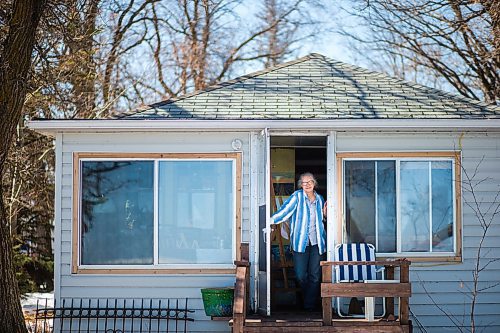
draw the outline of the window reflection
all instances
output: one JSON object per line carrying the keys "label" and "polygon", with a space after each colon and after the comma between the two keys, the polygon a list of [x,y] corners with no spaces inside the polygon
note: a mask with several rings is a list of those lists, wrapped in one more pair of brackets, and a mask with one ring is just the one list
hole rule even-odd
{"label": "window reflection", "polygon": [[[454,252],[454,214],[453,195],[453,162],[448,160],[441,161],[407,160],[344,160],[344,189],[346,241],[351,242],[367,242],[376,245],[377,251],[384,253],[394,253],[398,251],[398,241],[402,252]],[[401,238],[398,240],[398,225],[401,229]],[[396,181],[397,167],[399,176],[399,187]],[[397,219],[398,211],[400,218],[399,224]]]}
{"label": "window reflection", "polygon": [[346,161],[345,165],[346,213],[346,229],[349,242],[364,242],[376,245],[379,252],[396,252],[396,206],[395,183],[395,161]]}
{"label": "window reflection", "polygon": [[429,225],[430,221],[429,210],[429,162],[401,162],[400,169],[400,199],[402,246],[401,248],[403,252],[426,252],[430,250],[429,245]]}
{"label": "window reflection", "polygon": [[396,178],[395,161],[376,161],[377,171],[377,207],[378,237],[376,246],[378,251],[387,253],[396,252],[397,250],[396,217]]}
{"label": "window reflection", "polygon": [[153,260],[153,202],[153,162],[147,161],[82,161],[82,191],[81,234],[81,264],[87,265],[152,264]]}
{"label": "window reflection", "polygon": [[452,163],[449,161],[434,161],[432,164],[432,233],[432,243],[433,251],[440,252],[449,252],[453,251],[453,200]]}
{"label": "window reflection", "polygon": [[349,242],[363,242],[375,244],[375,161],[347,161],[345,167],[345,174],[346,192],[345,196],[346,208],[346,224],[348,239]]}
{"label": "window reflection", "polygon": [[234,220],[233,165],[232,161],[161,161],[159,167],[159,263],[211,263],[232,263],[232,240]]}

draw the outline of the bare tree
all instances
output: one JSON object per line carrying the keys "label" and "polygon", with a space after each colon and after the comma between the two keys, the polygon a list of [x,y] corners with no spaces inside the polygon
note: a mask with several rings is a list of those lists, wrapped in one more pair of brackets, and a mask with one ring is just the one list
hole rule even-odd
{"label": "bare tree", "polygon": [[[19,119],[21,115],[27,88],[26,84],[28,76],[37,27],[46,1],[40,0],[13,1],[9,24],[8,32],[3,44],[0,57],[0,119],[0,134],[0,174],[3,175],[3,169]],[[20,303],[19,293],[12,260],[12,242],[4,204],[2,199],[0,203],[0,282],[0,301],[2,308],[0,315],[0,332],[26,332]],[[0,197],[2,197],[2,187],[0,187]]]}
{"label": "bare tree", "polygon": [[[102,93],[103,105],[106,109],[117,97],[117,91],[112,91],[113,82],[113,74],[120,73],[115,70],[118,65],[120,57],[125,55],[129,51],[143,43],[148,38],[148,31],[146,22],[150,19],[148,8],[152,4],[160,0],[145,0],[137,5],[135,0],[131,0],[125,3],[118,1],[114,1],[111,8],[116,14],[116,18],[114,24],[111,28],[113,30],[111,43],[106,43],[109,45],[109,49],[102,44],[101,52],[105,53],[104,72],[102,82]],[[115,76],[115,84],[120,78]],[[142,29],[135,29],[138,24]]]}
{"label": "bare tree", "polygon": [[66,12],[67,22],[65,32],[63,35],[68,57],[72,59],[72,64],[66,68],[72,88],[73,101],[75,106],[74,116],[85,118],[91,117],[95,112],[96,94],[95,88],[96,82],[96,60],[94,54],[96,47],[94,39],[97,32],[97,18],[100,0],[86,0],[84,1],[70,1]]}
{"label": "bare tree", "polygon": [[[52,0],[48,2],[46,13],[40,23],[40,30],[37,36],[33,64],[33,74],[30,84],[29,94],[26,104],[26,112],[31,117],[56,118],[72,118],[76,117],[89,118],[95,111],[96,105],[97,69],[96,46],[95,37],[99,31],[98,18],[100,0]],[[23,126],[22,122],[18,125]]]}
{"label": "bare tree", "polygon": [[372,51],[371,59],[386,71],[389,63],[396,70],[394,74],[409,76],[416,71],[423,72],[423,76],[427,83],[434,81],[447,90],[454,90],[464,96],[493,103],[499,103],[500,92],[499,13],[498,1],[479,1],[443,0],[439,1],[419,0],[358,0],[354,9],[347,10],[365,29],[361,34],[358,26],[355,33],[348,29],[344,32],[359,44],[360,43]]}
{"label": "bare tree", "polygon": [[318,27],[319,21],[311,18],[308,11],[311,6],[320,6],[319,1],[296,0],[292,2],[265,0],[259,12],[253,12],[250,8],[242,11],[246,13],[241,15],[242,5],[240,0],[223,0],[219,1],[201,0],[193,1],[179,0],[166,3],[163,2],[152,4],[152,24],[153,38],[147,40],[154,66],[152,70],[156,75],[155,80],[137,80],[133,86],[140,96],[152,92],[161,99],[184,94],[193,90],[199,90],[223,80],[238,70],[237,65],[244,66],[249,63],[262,61],[268,66],[279,62],[299,48],[298,41],[310,38],[314,35],[311,31]]}
{"label": "bare tree", "polygon": [[259,53],[264,55],[264,64],[265,68],[275,66],[282,62],[288,56],[292,54],[300,47],[300,43],[322,33],[325,29],[320,29],[321,22],[311,14],[311,9],[318,8],[322,9],[324,8],[321,2],[303,0],[294,2],[291,6],[290,1],[278,0],[264,0],[261,11],[257,16],[263,27],[270,27],[270,29],[258,39],[258,43]]}
{"label": "bare tree", "polygon": [[272,24],[271,29],[262,37],[266,39],[260,48],[267,51],[268,56],[265,62],[265,67],[268,68],[278,64],[286,54],[286,52],[289,47],[289,37],[294,33],[296,29],[291,29],[285,32],[283,37],[283,32],[281,31],[282,24],[278,24],[272,25],[277,19],[280,11],[280,4],[275,0],[265,0],[263,11],[259,18],[267,25]]}
{"label": "bare tree", "polygon": [[52,140],[42,135],[29,130],[20,122],[17,128],[8,158],[5,162],[2,183],[6,212],[14,249],[14,262],[21,294],[22,293],[53,290],[53,272],[52,233],[54,186],[53,178],[54,170],[54,155],[52,147]]}
{"label": "bare tree", "polygon": [[469,207],[474,213],[474,215],[482,230],[474,259],[474,267],[472,273],[472,287],[468,288],[471,296],[470,316],[471,328],[471,332],[475,332],[476,326],[475,318],[476,312],[475,310],[478,297],[480,293],[500,285],[500,281],[483,287],[479,287],[480,278],[480,274],[486,270],[493,263],[500,260],[500,258],[486,259],[484,245],[490,229],[500,215],[500,190],[497,191],[494,198],[490,204],[485,207],[478,196],[478,187],[482,182],[492,181],[489,179],[482,179],[478,180],[478,173],[481,163],[481,161],[471,174],[466,169],[462,167],[462,174],[464,177],[462,186],[464,193],[468,194],[469,200],[464,201],[465,205]]}
{"label": "bare tree", "polygon": [[462,281],[463,286],[468,290],[464,294],[466,299],[470,301],[469,312],[469,316],[470,324],[464,324],[464,318],[460,318],[444,309],[426,288],[424,282],[420,281],[423,289],[432,302],[453,324],[455,328],[461,332],[475,332],[479,329],[476,320],[476,307],[480,294],[485,292],[500,285],[500,282],[494,282],[487,285],[481,285],[481,273],[485,272],[491,264],[500,261],[500,258],[488,258],[487,254],[489,251],[485,248],[484,244],[488,237],[488,233],[498,220],[500,213],[500,189],[494,193],[494,199],[489,203],[485,205],[479,196],[479,190],[481,185],[491,181],[490,177],[478,179],[480,167],[484,158],[484,156],[473,170],[469,171],[462,165],[460,165],[462,172],[462,180],[461,184],[457,183],[456,186],[461,186],[464,197],[464,204],[471,209],[475,217],[475,221],[479,224],[481,231],[473,258],[473,265],[471,281]]}

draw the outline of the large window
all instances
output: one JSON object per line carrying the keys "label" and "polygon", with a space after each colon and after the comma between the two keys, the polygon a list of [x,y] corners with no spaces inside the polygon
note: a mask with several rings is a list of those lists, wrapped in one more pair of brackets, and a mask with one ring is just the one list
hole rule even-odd
{"label": "large window", "polygon": [[78,166],[78,181],[75,185],[75,197],[79,198],[74,228],[74,272],[79,269],[120,268],[170,269],[229,268],[238,256],[239,240],[237,233],[240,223],[237,210],[240,206],[240,155],[235,153],[222,154],[142,154],[141,157],[98,154],[75,154],[75,162]]}
{"label": "large window", "polygon": [[392,154],[390,158],[380,154],[357,153],[339,154],[342,171],[342,180],[343,242],[365,242],[374,244],[379,254],[390,256],[399,255],[418,257],[440,256],[455,257],[459,254],[459,217],[457,213],[459,205],[459,171],[457,167],[458,157],[454,153],[429,154],[422,153]]}

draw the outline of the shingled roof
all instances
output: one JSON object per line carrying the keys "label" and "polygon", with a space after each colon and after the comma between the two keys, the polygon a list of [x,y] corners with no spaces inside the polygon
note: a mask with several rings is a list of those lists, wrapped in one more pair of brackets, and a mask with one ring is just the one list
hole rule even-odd
{"label": "shingled roof", "polygon": [[276,119],[385,119],[500,119],[500,107],[494,106],[441,91],[333,60],[318,54],[311,54],[299,59],[228,81],[188,95],[158,103],[115,117],[121,119],[209,119],[213,120]]}

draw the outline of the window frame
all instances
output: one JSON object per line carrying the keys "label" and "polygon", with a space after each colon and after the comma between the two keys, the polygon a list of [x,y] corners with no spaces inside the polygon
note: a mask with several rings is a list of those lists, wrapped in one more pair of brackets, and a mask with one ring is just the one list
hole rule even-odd
{"label": "window frame", "polygon": [[[234,229],[232,235],[232,257],[237,261],[241,260],[241,213],[242,175],[242,152],[220,153],[117,153],[95,152],[73,152],[73,185],[72,220],[71,273],[76,274],[199,274],[231,274],[235,273],[234,263],[222,264],[158,264],[158,237],[159,215],[158,206],[159,184],[159,165],[161,161],[177,160],[186,161],[193,160],[220,161],[224,160],[232,161],[232,175],[234,190],[233,210],[234,214]],[[81,226],[82,180],[81,169],[83,161],[115,161],[113,160],[142,161],[150,161],[154,162],[153,185],[153,207],[154,211],[153,226],[153,252],[154,260],[152,265],[82,265],[80,260],[81,254]]]}
{"label": "window frame", "polygon": [[346,238],[346,231],[345,191],[344,176],[345,170],[344,166],[346,161],[378,161],[383,160],[396,162],[396,216],[397,220],[396,241],[396,245],[398,252],[401,248],[401,228],[399,184],[399,164],[403,161],[420,161],[424,162],[439,161],[452,161],[453,194],[454,240],[454,252],[407,252],[385,253],[377,253],[377,256],[382,259],[393,258],[409,258],[413,261],[420,262],[433,261],[462,262],[462,240],[461,167],[461,151],[433,151],[431,152],[338,152],[336,157],[337,161],[337,189],[338,197],[336,201],[339,212],[337,222],[337,236],[336,243],[342,243]]}

